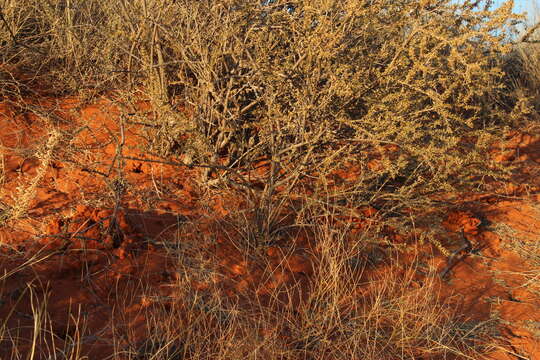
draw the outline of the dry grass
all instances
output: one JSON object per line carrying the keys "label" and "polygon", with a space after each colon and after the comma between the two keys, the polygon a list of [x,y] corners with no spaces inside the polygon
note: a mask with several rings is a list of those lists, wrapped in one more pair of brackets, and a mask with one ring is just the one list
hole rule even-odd
{"label": "dry grass", "polygon": [[534,99],[535,109],[537,113],[539,109],[538,106],[540,99],[539,85],[540,85],[540,34],[539,30],[540,24],[540,8],[536,7],[535,13],[530,15],[532,26],[527,27],[519,37],[519,41],[514,48],[512,57],[513,61],[509,62],[515,67],[510,70],[516,83],[516,90],[526,93]]}
{"label": "dry grass", "polygon": [[[204,178],[207,193],[235,190],[250,205],[226,219],[232,238],[246,259],[261,259],[260,251],[292,229],[308,229],[320,251],[306,294],[298,303],[298,284],[279,286],[264,301],[255,294],[227,300],[216,287],[201,293],[188,284],[220,273],[206,259],[202,247],[183,252],[169,248],[169,256],[178,257],[177,296],[165,300],[148,292],[148,339],[143,343],[122,343],[129,334],[114,339],[116,358],[145,359],[335,359],[480,358],[489,348],[489,324],[469,324],[438,298],[434,282],[416,283],[411,268],[361,284],[362,265],[351,267],[376,239],[377,230],[356,239],[352,248],[341,245],[352,236],[349,229],[335,227],[335,218],[350,215],[350,208],[372,205],[396,228],[410,226],[413,215],[403,209],[421,210],[434,204],[429,196],[438,192],[468,189],[482,190],[484,178],[505,179],[511,169],[488,159],[487,149],[504,131],[534,120],[540,98],[540,55],[533,31],[517,45],[506,41],[513,22],[519,20],[507,4],[496,10],[489,8],[490,1],[466,1],[460,5],[448,0],[272,1],[263,6],[259,1],[197,1],[5,0],[0,3],[0,95],[17,105],[30,96],[74,94],[88,101],[101,94],[115,92],[115,99],[127,110],[134,97],[150,99],[155,115],[149,122],[147,151],[167,159],[180,156],[187,165],[209,166]],[[41,164],[37,175],[16,194],[17,206],[2,210],[3,220],[23,218],[62,137],[52,123],[48,140],[36,153]],[[34,344],[56,339],[46,312],[47,301],[33,296]],[[258,191],[244,184],[241,174],[262,158],[271,162]],[[84,334],[83,321],[74,313],[77,328],[63,355],[52,352],[43,357],[77,359]],[[356,164],[362,171],[354,180],[337,187],[329,184],[328,175]],[[6,329],[6,319],[0,330],[1,341],[15,341],[17,329]],[[0,153],[0,186],[4,177],[4,158]],[[304,188],[308,179],[315,190],[308,195]],[[357,288],[368,288],[365,296],[357,297]],[[376,170],[370,170],[367,162],[375,158]],[[396,270],[399,262],[385,265]],[[27,358],[41,358],[32,351]],[[27,357],[14,351],[13,358]]]}
{"label": "dry grass", "polygon": [[[363,273],[370,265],[362,256],[365,251],[359,242],[350,246],[345,245],[346,232],[337,231],[331,223],[319,220],[314,232],[314,239],[320,246],[319,263],[304,292],[299,290],[300,281],[282,284],[265,295],[257,295],[257,288],[251,288],[235,297],[225,296],[217,283],[204,290],[194,289],[193,284],[209,278],[203,272],[219,275],[217,264],[205,261],[205,238],[196,238],[188,249],[170,242],[170,256],[178,261],[176,282],[170,296],[160,296],[151,287],[142,292],[143,312],[147,319],[147,336],[141,340],[127,325],[122,304],[115,311],[115,316],[109,325],[114,331],[114,338],[110,339],[88,332],[85,325],[88,318],[77,307],[65,309],[71,320],[65,329],[51,319],[47,311],[49,288],[38,281],[29,282],[18,296],[31,298],[31,313],[24,314],[33,319],[32,329],[5,326],[11,316],[4,318],[0,333],[3,346],[12,350],[11,359],[84,359],[82,349],[86,341],[109,342],[114,349],[112,359],[386,359],[446,358],[481,359],[484,353],[495,348],[493,323],[471,321],[459,315],[449,303],[439,298],[433,276],[421,282],[415,281],[415,268],[402,268],[397,258],[386,258],[382,275],[364,278]],[[139,279],[133,279],[126,286],[127,292],[117,292],[116,296],[125,298],[125,308],[140,300],[133,298],[134,290],[141,286]],[[197,230],[198,223],[190,223],[185,230]],[[251,226],[240,221],[236,226]],[[184,237],[179,235],[178,242],[183,242]]]}
{"label": "dry grass", "polygon": [[[493,330],[490,323],[477,323],[460,317],[449,304],[438,298],[436,285],[430,279],[420,285],[414,281],[414,268],[405,269],[402,276],[395,278],[395,271],[400,265],[394,260],[387,261],[388,269],[385,274],[367,281],[361,277],[366,263],[352,261],[360,249],[348,249],[339,245],[346,235],[322,224],[317,226],[316,237],[322,249],[321,262],[308,284],[308,290],[299,298],[300,281],[281,285],[265,295],[256,295],[258,288],[250,288],[236,297],[226,297],[218,286],[211,286],[205,290],[195,290],[192,283],[203,281],[202,271],[216,272],[216,265],[199,263],[192,248],[176,253],[179,261],[177,282],[171,296],[159,296],[149,292],[144,296],[148,318],[148,337],[143,341],[128,341],[128,345],[118,346],[117,357],[127,356],[132,359],[173,359],[177,358],[206,359],[381,359],[444,358],[455,356],[466,359],[482,359],[482,351],[489,351]],[[202,238],[193,244],[205,244]],[[131,338],[119,333],[118,338]],[[359,296],[359,289],[366,291]]]}
{"label": "dry grass", "polygon": [[[533,228],[526,230],[521,225],[521,229],[517,229],[504,223],[497,223],[494,227],[493,231],[507,243],[506,247],[514,251],[522,257],[529,267],[527,271],[506,271],[500,273],[516,276],[519,280],[519,284],[515,287],[526,289],[540,296],[540,287],[538,281],[540,278],[540,245],[538,240],[540,240],[540,232]],[[540,207],[534,203],[529,203],[532,213],[524,217],[524,224],[540,222]]]}

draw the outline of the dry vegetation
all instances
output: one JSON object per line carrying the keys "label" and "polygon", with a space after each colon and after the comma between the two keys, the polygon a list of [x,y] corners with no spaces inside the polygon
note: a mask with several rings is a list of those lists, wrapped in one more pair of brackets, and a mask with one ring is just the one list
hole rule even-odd
{"label": "dry vegetation", "polygon": [[[531,125],[540,109],[540,55],[535,28],[515,42],[514,26],[523,18],[512,13],[510,2],[494,10],[490,1],[408,0],[329,0],[261,1],[115,0],[1,0],[0,5],[0,91],[4,102],[13,104],[21,112],[46,118],[47,139],[17,152],[39,160],[38,174],[28,183],[21,185],[14,201],[0,204],[0,219],[5,226],[28,215],[29,205],[53,160],[69,159],[76,167],[78,150],[70,140],[77,133],[59,130],[64,123],[34,99],[74,95],[89,103],[105,95],[118,103],[122,121],[116,154],[107,173],[94,171],[112,190],[105,202],[116,213],[122,204],[124,127],[129,121],[145,125],[144,151],[161,161],[202,170],[196,182],[208,200],[215,193],[228,193],[245,200],[244,207],[215,222],[248,260],[266,265],[261,254],[289,231],[308,232],[319,250],[301,305],[297,300],[300,285],[276,286],[264,301],[255,296],[257,289],[232,300],[218,291],[197,291],[188,285],[202,277],[220,276],[200,234],[200,247],[179,250],[175,237],[161,243],[178,268],[174,294],[164,299],[146,289],[148,333],[146,342],[130,341],[129,332],[118,330],[118,339],[110,339],[115,359],[477,359],[496,346],[492,324],[465,320],[439,297],[433,283],[413,284],[414,268],[400,269],[400,278],[385,270],[367,283],[361,273],[370,265],[387,225],[403,234],[414,227],[421,212],[439,203],[435,195],[457,191],[484,192],[487,182],[508,177],[513,167],[492,160],[488,150],[506,131]],[[47,314],[47,297],[34,294],[36,283],[19,295],[31,298],[35,326],[32,340],[19,337],[17,329],[7,328],[8,319],[0,319],[0,343],[12,347],[11,358],[83,359],[81,348],[91,335],[85,333],[84,316],[71,309],[75,330],[66,330],[61,351],[54,345],[57,335]],[[348,225],[338,225],[337,219],[351,219],[350,208],[375,207],[384,221],[359,235]],[[397,269],[402,248],[397,246],[384,250],[384,267]],[[133,110],[137,99],[150,100],[153,116],[136,117]],[[268,170],[255,186],[246,177],[262,161],[269,162]],[[359,169],[353,180],[336,183],[331,175],[352,167]],[[177,235],[197,233],[197,221],[184,224]],[[371,289],[362,303],[352,302],[359,286]],[[4,180],[4,160],[0,155],[0,187]],[[25,266],[44,260],[38,252]],[[432,233],[426,237],[437,245]],[[0,277],[4,282],[13,272]]]}

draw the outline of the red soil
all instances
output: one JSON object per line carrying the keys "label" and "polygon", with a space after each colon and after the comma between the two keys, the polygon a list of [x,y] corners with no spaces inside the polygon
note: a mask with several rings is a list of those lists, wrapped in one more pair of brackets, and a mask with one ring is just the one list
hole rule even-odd
{"label": "red soil", "polygon": [[[209,238],[208,252],[220,268],[221,276],[191,281],[192,290],[203,290],[217,286],[226,297],[254,291],[262,296],[287,283],[299,282],[301,291],[306,291],[306,282],[316,269],[318,250],[307,233],[293,233],[281,242],[266,247],[261,256],[266,262],[244,258],[237,229],[230,229],[221,221],[242,202],[232,195],[204,194],[194,180],[200,170],[154,162],[124,159],[126,189],[120,207],[110,200],[111,186],[122,186],[112,181],[116,175],[112,162],[120,146],[119,107],[106,99],[90,106],[81,104],[75,99],[43,99],[39,106],[56,109],[48,119],[64,133],[57,152],[32,198],[27,216],[9,221],[0,230],[1,271],[5,274],[0,285],[0,317],[9,329],[19,328],[17,351],[23,354],[30,350],[33,321],[33,306],[47,298],[46,309],[58,340],[54,346],[64,349],[63,340],[74,334],[77,320],[70,312],[86,319],[82,353],[92,359],[104,358],[115,350],[143,340],[146,323],[145,311],[154,301],[151,295],[174,298],[174,284],[181,275],[177,272],[174,258],[162,244],[176,235],[179,221],[197,223],[194,233],[183,234],[182,240]],[[493,184],[494,192],[479,197],[457,196],[452,208],[446,209],[447,217],[439,224],[419,225],[419,231],[428,230],[429,226],[441,225],[448,233],[440,242],[450,249],[459,249],[461,230],[473,247],[456,255],[463,255],[439,282],[442,296],[450,298],[464,316],[475,320],[502,319],[499,330],[505,348],[492,350],[491,359],[540,358],[540,301],[538,279],[540,275],[540,196],[535,194],[539,185],[540,137],[518,132],[509,134],[505,146],[492,151],[497,161],[513,161],[522,167],[511,183]],[[46,142],[50,125],[42,118],[5,103],[0,106],[0,145],[2,150],[4,174],[0,203],[16,206],[20,188],[26,186],[38,172],[40,161],[35,154],[24,152]],[[124,120],[123,157],[154,160],[138,146],[144,142],[145,127]],[[423,257],[440,272],[447,266],[449,259],[429,244],[409,251],[403,262]],[[373,208],[353,209],[359,217],[342,220],[355,223],[358,232],[377,219],[377,210]],[[16,349],[5,339],[0,351],[0,358],[10,358]],[[120,326],[127,326],[125,342],[116,344],[111,342]],[[397,243],[407,243],[414,235],[392,233],[391,240]],[[359,170],[353,168],[335,175],[343,181],[355,176]],[[150,106],[142,101],[136,111],[151,115]],[[368,164],[371,170],[377,169],[377,161]],[[501,237],[501,229],[508,232]]]}

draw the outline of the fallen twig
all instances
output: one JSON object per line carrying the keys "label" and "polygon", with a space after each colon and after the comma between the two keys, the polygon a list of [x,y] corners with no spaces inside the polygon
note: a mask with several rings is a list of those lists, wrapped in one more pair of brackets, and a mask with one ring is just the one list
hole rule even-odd
{"label": "fallen twig", "polygon": [[[440,274],[441,278],[444,278],[448,273],[452,269],[471,252],[472,248],[472,244],[466,237],[462,228],[461,232],[461,236],[464,243],[462,246],[453,252],[448,259],[448,265],[442,270]],[[456,255],[462,252],[462,251],[466,251],[463,255],[458,258],[455,258]]]}

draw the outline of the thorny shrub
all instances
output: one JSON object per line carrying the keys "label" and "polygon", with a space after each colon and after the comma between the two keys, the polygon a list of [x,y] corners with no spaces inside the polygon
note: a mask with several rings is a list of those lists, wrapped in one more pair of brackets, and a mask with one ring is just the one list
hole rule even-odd
{"label": "thorny shrub", "polygon": [[335,199],[346,197],[360,203],[377,203],[388,210],[425,205],[431,193],[456,189],[463,185],[480,184],[487,177],[505,176],[508,169],[490,162],[486,155],[489,144],[508,126],[515,126],[531,112],[529,97],[512,92],[502,65],[513,48],[506,35],[520,18],[511,13],[512,1],[494,9],[491,1],[409,0],[351,0],[241,1],[237,0],[165,1],[61,1],[7,0],[2,7],[0,42],[2,61],[34,75],[19,79],[7,66],[0,69],[4,93],[10,95],[35,87],[38,80],[49,81],[50,89],[59,92],[116,90],[125,97],[141,89],[152,99],[157,113],[152,149],[164,155],[184,155],[189,163],[215,162],[220,157],[227,157],[229,166],[245,166],[262,157],[272,158],[273,166],[267,196],[280,186],[290,189],[307,175],[325,176],[344,164],[359,164],[365,171]]}
{"label": "thorny shrub", "polygon": [[191,112],[190,123],[172,122],[171,128],[195,131],[188,144],[194,153],[207,156],[204,160],[227,155],[231,164],[244,164],[262,156],[271,156],[284,180],[272,180],[281,185],[305,175],[326,174],[346,163],[365,164],[377,152],[380,156],[375,172],[365,171],[343,196],[353,196],[359,201],[381,202],[394,209],[425,201],[428,194],[478,182],[486,176],[504,176],[504,169],[490,163],[486,156],[489,144],[500,135],[504,127],[518,124],[531,110],[527,97],[508,97],[509,88],[502,68],[504,56],[513,49],[505,37],[516,18],[511,14],[512,2],[490,11],[491,2],[466,1],[459,5],[449,1],[390,1],[386,0],[344,1],[317,0],[313,1],[269,1],[262,7],[258,2],[240,1],[178,1],[163,13],[175,13],[174,19],[159,30],[163,53],[179,63],[170,67],[165,75],[189,106]]}

